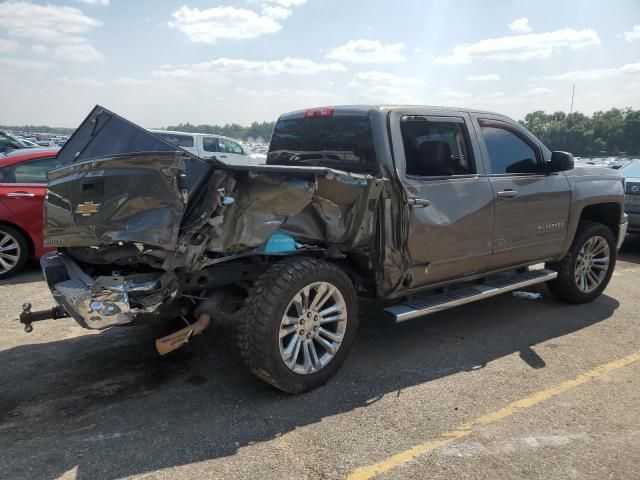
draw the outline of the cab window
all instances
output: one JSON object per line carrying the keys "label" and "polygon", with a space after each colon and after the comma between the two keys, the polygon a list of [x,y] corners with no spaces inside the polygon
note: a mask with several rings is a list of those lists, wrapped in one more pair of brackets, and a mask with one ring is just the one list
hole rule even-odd
{"label": "cab window", "polygon": [[404,117],[401,121],[401,129],[406,161],[406,176],[435,177],[476,174],[476,170],[474,162],[470,152],[468,134],[463,121],[432,121],[422,117]]}
{"label": "cab window", "polygon": [[540,159],[539,149],[531,142],[523,136],[517,133],[514,128],[498,122],[484,121],[480,120],[481,129],[488,155],[492,174],[511,174],[536,173],[540,171],[539,165]]}
{"label": "cab window", "polygon": [[242,147],[238,144],[234,142],[224,139],[218,139],[219,151],[225,153],[239,154],[243,154]]}

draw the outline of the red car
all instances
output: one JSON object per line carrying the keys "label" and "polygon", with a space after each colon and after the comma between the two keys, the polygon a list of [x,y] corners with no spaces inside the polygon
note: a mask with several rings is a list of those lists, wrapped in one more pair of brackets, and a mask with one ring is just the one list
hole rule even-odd
{"label": "red car", "polygon": [[11,151],[0,155],[0,279],[8,277],[20,270],[28,259],[40,257],[46,251],[43,247],[43,200],[46,192],[47,172],[59,166],[56,157],[58,149],[44,148],[31,148]]}

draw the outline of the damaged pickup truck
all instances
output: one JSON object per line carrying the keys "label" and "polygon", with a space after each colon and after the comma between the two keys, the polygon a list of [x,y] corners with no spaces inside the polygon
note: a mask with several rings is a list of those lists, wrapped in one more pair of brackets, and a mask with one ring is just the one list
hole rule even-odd
{"label": "damaged pickup truck", "polygon": [[[550,151],[520,124],[498,114],[440,107],[363,106],[310,109],[281,116],[275,126],[266,166],[234,166],[194,156],[99,106],[93,110],[58,155],[64,166],[50,172],[45,208],[45,246],[58,249],[40,260],[46,280],[59,306],[35,313],[26,304],[20,319],[28,332],[33,321],[70,316],[85,328],[97,329],[182,318],[188,325],[155,343],[161,354],[182,346],[212,322],[231,324],[236,329],[240,351],[250,370],[271,385],[290,393],[305,392],[326,382],[340,367],[352,346],[358,325],[358,297],[383,298],[386,311],[398,322],[543,282],[560,298],[575,303],[590,302],[602,293],[610,279],[626,228],[623,180],[614,170],[575,168],[570,153]],[[545,262],[545,268],[528,268]]]}

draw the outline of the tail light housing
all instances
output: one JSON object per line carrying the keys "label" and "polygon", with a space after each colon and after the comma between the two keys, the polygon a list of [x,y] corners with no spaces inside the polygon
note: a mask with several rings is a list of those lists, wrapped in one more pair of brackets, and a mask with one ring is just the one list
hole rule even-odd
{"label": "tail light housing", "polygon": [[319,117],[323,117],[332,116],[334,111],[335,110],[331,107],[319,107],[321,108],[310,109],[305,111],[304,114],[304,118]]}

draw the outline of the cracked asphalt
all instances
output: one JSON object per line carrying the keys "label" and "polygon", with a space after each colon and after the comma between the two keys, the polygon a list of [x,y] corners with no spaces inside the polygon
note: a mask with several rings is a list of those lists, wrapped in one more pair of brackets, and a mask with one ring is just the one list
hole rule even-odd
{"label": "cracked asphalt", "polygon": [[[242,364],[231,337],[212,329],[189,346],[163,358],[154,353],[154,339],[168,332],[166,327],[116,328],[99,333],[84,330],[69,319],[35,323],[33,333],[26,334],[15,320],[23,301],[30,301],[36,309],[51,307],[52,301],[35,263],[14,279],[0,281],[0,479],[95,479],[99,478],[192,479],[339,479],[443,435],[458,426],[565,382],[597,367],[640,352],[640,237],[628,237],[609,288],[595,303],[580,306],[564,304],[552,298],[543,285],[526,290],[543,294],[539,299],[518,298],[508,294],[398,325],[391,324],[373,303],[363,304],[360,330],[352,353],[338,375],[326,386],[301,396],[288,396],[255,379]],[[375,478],[390,479],[625,479],[640,478],[640,362],[634,362],[496,421],[481,425],[465,436],[395,466]]]}

